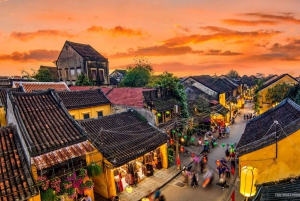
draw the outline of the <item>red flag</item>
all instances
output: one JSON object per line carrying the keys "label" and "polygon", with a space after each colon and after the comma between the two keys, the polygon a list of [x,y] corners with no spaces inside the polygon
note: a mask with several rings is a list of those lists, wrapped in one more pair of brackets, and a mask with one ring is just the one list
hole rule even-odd
{"label": "red flag", "polygon": [[177,157],[177,165],[180,165],[180,157]]}
{"label": "red flag", "polygon": [[234,175],[235,174],[235,170],[234,166],[231,166],[231,174]]}
{"label": "red flag", "polygon": [[235,201],[235,190],[233,190],[231,197],[232,201]]}

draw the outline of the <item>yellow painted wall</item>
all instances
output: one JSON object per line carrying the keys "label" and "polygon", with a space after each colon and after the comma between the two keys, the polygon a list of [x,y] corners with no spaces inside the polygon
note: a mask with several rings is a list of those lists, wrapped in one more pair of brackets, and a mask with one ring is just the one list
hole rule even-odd
{"label": "yellow painted wall", "polygon": [[259,102],[260,106],[264,106],[263,107],[260,112],[261,113],[265,112],[266,110],[270,108],[269,103],[271,102],[266,99],[267,92],[268,94],[268,89],[275,87],[277,84],[281,84],[285,83],[288,84],[293,85],[297,84],[297,81],[296,81],[290,77],[291,76],[286,75],[279,80],[274,83],[263,89],[258,92],[261,97],[259,100],[261,101]]}
{"label": "yellow painted wall", "polygon": [[72,117],[73,115],[76,120],[80,120],[84,119],[83,116],[84,114],[89,113],[91,119],[92,118],[97,118],[98,116],[98,111],[102,111],[103,112],[103,116],[106,116],[111,114],[111,105],[109,104],[106,105],[98,106],[86,108],[76,109],[72,109],[68,110],[68,111]]}
{"label": "yellow painted wall", "polygon": [[6,118],[6,113],[4,107],[0,107],[0,120],[1,126],[6,126],[7,125]]}
{"label": "yellow painted wall", "polygon": [[[276,144],[273,144],[266,147],[250,153],[243,155],[239,157],[239,167],[240,171],[243,166],[250,166],[254,167],[258,169],[258,177],[257,184],[262,184],[268,182],[279,181],[291,177],[300,176],[299,156],[300,152],[296,147],[300,148],[300,130],[287,137],[283,139],[278,142],[278,156],[276,160],[276,156],[275,152],[276,148]],[[293,141],[294,145],[290,142]]]}
{"label": "yellow painted wall", "polygon": [[[33,177],[33,178],[36,182],[38,178],[37,170],[36,166],[33,164],[31,165],[31,169]],[[33,197],[27,200],[30,201],[40,201],[41,199],[41,197],[39,193],[38,195]]]}
{"label": "yellow painted wall", "polygon": [[226,107],[226,98],[225,93],[223,93],[219,95],[219,103],[225,107]]}
{"label": "yellow painted wall", "polygon": [[162,167],[166,169],[168,168],[168,159],[167,148],[167,144],[164,144],[160,146],[160,150],[162,155]]}

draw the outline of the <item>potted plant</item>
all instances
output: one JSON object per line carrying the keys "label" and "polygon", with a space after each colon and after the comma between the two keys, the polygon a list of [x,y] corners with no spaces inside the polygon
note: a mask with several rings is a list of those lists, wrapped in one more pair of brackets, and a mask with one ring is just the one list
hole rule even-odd
{"label": "potted plant", "polygon": [[72,187],[68,189],[67,188],[66,192],[69,198],[71,199],[75,198],[76,194],[76,192],[75,188]]}
{"label": "potted plant", "polygon": [[55,201],[56,199],[56,194],[53,189],[49,188],[47,190],[43,191],[41,191],[41,200],[46,201]]}
{"label": "potted plant", "polygon": [[102,169],[101,169],[100,165],[96,164],[98,163],[93,162],[91,163],[87,166],[87,172],[89,177],[92,178],[96,176],[98,176],[102,173]]}
{"label": "potted plant", "polygon": [[40,186],[41,186],[42,190],[46,191],[49,187],[50,183],[49,179],[48,181],[47,178],[44,176],[40,176],[42,177],[38,177],[37,181],[38,181],[37,185]]}
{"label": "potted plant", "polygon": [[85,182],[85,187],[89,190],[93,188],[94,187],[94,183],[92,181],[88,180]]}
{"label": "potted plant", "polygon": [[60,188],[61,180],[59,177],[55,177],[50,180],[50,184],[51,188],[53,188],[57,194],[58,193],[60,192]]}
{"label": "potted plant", "polygon": [[83,168],[80,168],[78,172],[78,176],[82,178],[83,180],[87,175],[87,170]]}

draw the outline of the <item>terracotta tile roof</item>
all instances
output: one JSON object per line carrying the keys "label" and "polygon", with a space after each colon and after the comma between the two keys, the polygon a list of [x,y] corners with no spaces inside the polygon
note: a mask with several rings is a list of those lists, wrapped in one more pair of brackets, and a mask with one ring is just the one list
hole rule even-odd
{"label": "terracotta tile roof", "polygon": [[288,76],[293,79],[297,82],[298,82],[295,78],[288,74],[283,74],[280,76],[276,76],[278,77],[274,76],[275,79],[269,79],[272,81],[269,81],[257,90],[260,91],[269,86],[273,84],[274,83],[275,83],[281,79],[286,76]]}
{"label": "terracotta tile roof", "polygon": [[89,45],[87,44],[81,44],[68,41],[65,42],[67,43],[74,48],[75,51],[83,57],[88,57],[88,60],[101,60],[106,61],[106,60],[102,55]]}
{"label": "terracotta tile roof", "polygon": [[276,182],[268,183],[263,185],[257,186],[258,194],[255,196],[258,198],[254,200],[258,201],[264,201],[268,200],[269,201],[273,200],[280,201],[285,201],[287,200],[292,201],[296,200],[299,201],[300,178],[299,177],[297,178],[288,178],[284,180]]}
{"label": "terracotta tile roof", "polygon": [[101,89],[101,87],[99,86],[69,86],[69,89],[72,91],[89,90],[96,89]]}
{"label": "terracotta tile roof", "polygon": [[0,157],[1,161],[0,170],[0,189],[1,201],[10,201],[27,200],[30,198],[39,194],[38,188],[36,187],[33,179],[30,173],[31,171],[27,166],[25,160],[25,155],[21,146],[18,135],[19,135],[15,126],[11,124],[8,126],[0,128],[0,139],[1,137],[0,146]]}
{"label": "terracotta tile roof", "polygon": [[63,148],[38,156],[32,158],[38,170],[40,170],[48,168],[64,162],[73,158],[74,158],[86,155],[86,153],[90,152],[94,150],[93,146],[91,145],[89,141],[86,141],[79,143]]}
{"label": "terracotta tile roof", "polygon": [[21,89],[19,88],[0,88],[0,99],[2,104],[6,109],[7,105],[7,94],[9,90],[16,92],[21,92]]}
{"label": "terracotta tile roof", "polygon": [[101,117],[97,119],[91,119],[79,121],[79,122],[86,130],[89,134],[90,141],[94,143],[93,144],[106,159],[116,167],[124,164],[153,150],[163,144],[167,142],[167,134],[162,132],[153,126],[143,119],[143,117],[133,110],[128,110],[130,111]]}
{"label": "terracotta tile roof", "polygon": [[104,105],[110,104],[110,102],[104,94],[100,89],[95,89],[97,90],[92,90],[72,91],[63,91],[57,92],[64,105],[65,105],[67,109],[84,108],[88,107]]}
{"label": "terracotta tile roof", "polygon": [[68,91],[70,90],[66,84],[65,82],[13,82],[13,88],[21,87],[24,92],[28,92],[39,91],[44,90],[53,89],[57,91]]}
{"label": "terracotta tile roof", "polygon": [[9,96],[13,106],[13,113],[22,132],[23,137],[30,154],[33,157],[81,142],[87,139],[86,133],[69,114],[66,108],[59,102],[59,98],[53,89],[45,91],[31,93],[17,92],[10,92]]}
{"label": "terracotta tile roof", "polygon": [[[279,136],[279,140],[291,134],[300,129],[300,106],[295,103],[289,99],[285,99],[279,104],[275,107],[271,109],[251,120],[247,122],[244,132],[241,137],[237,147],[239,150],[239,154],[240,156],[255,150],[257,150],[269,145],[275,143],[275,135]],[[274,124],[277,120],[278,125]]]}
{"label": "terracotta tile roof", "polygon": [[144,88],[114,88],[105,94],[107,95],[107,96],[111,103],[115,105],[120,105],[131,106],[141,108],[144,106],[144,97],[142,92],[145,91],[153,90],[154,89]]}

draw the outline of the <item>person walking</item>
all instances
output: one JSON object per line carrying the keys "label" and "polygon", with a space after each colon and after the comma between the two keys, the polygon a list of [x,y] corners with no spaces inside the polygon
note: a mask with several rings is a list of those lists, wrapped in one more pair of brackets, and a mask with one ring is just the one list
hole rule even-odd
{"label": "person walking", "polygon": [[192,172],[191,185],[193,187],[198,186],[198,183],[196,173],[195,171]]}

